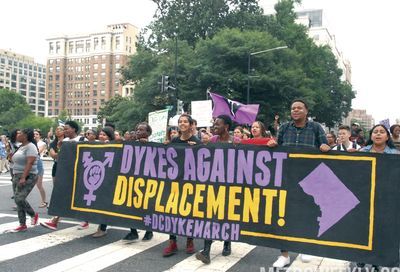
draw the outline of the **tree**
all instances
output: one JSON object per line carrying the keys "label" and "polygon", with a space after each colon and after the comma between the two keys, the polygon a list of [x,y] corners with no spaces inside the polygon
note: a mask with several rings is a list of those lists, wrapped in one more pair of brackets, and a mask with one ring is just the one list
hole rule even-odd
{"label": "tree", "polygon": [[97,117],[99,122],[102,123],[104,118],[105,119],[108,121],[115,122],[115,120],[113,120],[111,116],[113,115],[114,111],[114,110],[121,102],[130,100],[128,99],[130,98],[119,96],[121,95],[117,95],[113,97],[103,105],[101,107],[98,113]]}
{"label": "tree", "polygon": [[45,137],[52,126],[54,121],[50,118],[43,117],[39,116],[36,116],[32,114],[21,120],[16,124],[16,127],[21,128],[31,128],[40,129],[41,132],[43,137]]}
{"label": "tree", "polygon": [[10,131],[10,130],[14,128],[18,121],[23,119],[28,116],[33,115],[29,106],[25,100],[25,98],[21,95],[12,91],[4,89],[0,89],[0,125],[4,128]]}

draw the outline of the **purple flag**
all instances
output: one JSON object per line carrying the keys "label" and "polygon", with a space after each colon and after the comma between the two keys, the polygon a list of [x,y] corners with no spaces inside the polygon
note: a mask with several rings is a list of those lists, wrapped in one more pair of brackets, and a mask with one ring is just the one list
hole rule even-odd
{"label": "purple flag", "polygon": [[385,119],[380,121],[379,120],[379,124],[381,124],[385,126],[389,131],[390,129],[390,124],[389,119]]}
{"label": "purple flag", "polygon": [[231,119],[239,124],[252,124],[256,119],[259,107],[259,104],[250,104],[248,105],[240,103],[236,101],[231,100],[217,94],[209,92],[213,102],[213,112],[211,116],[216,117],[220,115],[225,115],[230,116]]}

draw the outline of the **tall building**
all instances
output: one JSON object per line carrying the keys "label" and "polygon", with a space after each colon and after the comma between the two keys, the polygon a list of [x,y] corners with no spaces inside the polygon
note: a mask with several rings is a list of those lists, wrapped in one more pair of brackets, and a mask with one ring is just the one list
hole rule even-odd
{"label": "tall building", "polygon": [[353,109],[349,114],[343,121],[343,124],[351,126],[350,125],[354,122],[356,122],[360,124],[360,125],[368,130],[372,128],[374,126],[375,122],[374,117],[373,119],[372,115],[367,114],[366,110],[358,109]]}
{"label": "tall building", "polygon": [[73,119],[82,122],[87,129],[98,126],[97,117],[100,106],[116,95],[127,95],[126,89],[120,83],[120,68],[127,64],[128,56],[136,53],[136,44],[138,32],[137,27],[127,23],[108,25],[104,31],[95,33],[77,35],[59,36],[47,39],[48,45],[48,55],[47,64],[48,68],[47,81],[47,116],[56,118],[65,109]]}
{"label": "tall building", "polygon": [[0,49],[0,88],[12,90],[20,94],[26,98],[26,102],[30,105],[32,111],[39,116],[45,116],[45,97],[46,75],[46,69],[45,65],[34,62],[34,58],[9,51]]}
{"label": "tall building", "polygon": [[304,10],[296,12],[297,16],[297,23],[305,25],[308,29],[308,34],[314,41],[318,46],[328,45],[336,58],[338,62],[338,66],[343,72],[341,79],[342,81],[346,81],[351,84],[351,66],[350,61],[344,58],[343,53],[339,50],[336,42],[336,38],[323,23],[323,9],[312,9],[310,10]]}

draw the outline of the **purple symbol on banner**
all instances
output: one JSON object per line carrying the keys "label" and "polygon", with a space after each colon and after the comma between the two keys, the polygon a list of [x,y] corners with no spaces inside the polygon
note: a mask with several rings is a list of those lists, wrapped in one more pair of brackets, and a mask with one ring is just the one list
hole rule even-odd
{"label": "purple symbol on banner", "polygon": [[106,170],[105,166],[112,167],[113,160],[114,156],[114,152],[107,152],[104,154],[105,158],[104,162],[98,161],[93,161],[93,159],[90,152],[84,152],[82,160],[85,168],[84,175],[84,186],[90,191],[86,194],[84,194],[84,200],[86,200],[86,205],[91,206],[92,201],[96,201],[96,195],[94,195],[94,191],[96,191],[101,185],[104,180]]}
{"label": "purple symbol on banner", "polygon": [[312,196],[314,198],[314,202],[318,205],[321,211],[321,217],[318,218],[319,224],[319,228],[318,237],[319,237],[338,222],[347,214],[357,206],[360,202],[356,197],[341,181],[326,164],[322,163],[317,167],[306,177],[299,183],[305,193]]}

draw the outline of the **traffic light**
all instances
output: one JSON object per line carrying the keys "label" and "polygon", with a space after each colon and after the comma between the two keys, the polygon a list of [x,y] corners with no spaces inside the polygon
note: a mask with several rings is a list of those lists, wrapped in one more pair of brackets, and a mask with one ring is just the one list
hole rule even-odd
{"label": "traffic light", "polygon": [[164,75],[163,78],[164,85],[163,86],[163,90],[164,92],[168,92],[168,90],[169,90],[171,86],[170,85],[169,77],[168,75]]}
{"label": "traffic light", "polygon": [[184,104],[183,101],[178,99],[177,102],[177,113],[175,114],[179,115],[183,113],[184,111],[183,106],[184,108]]}

